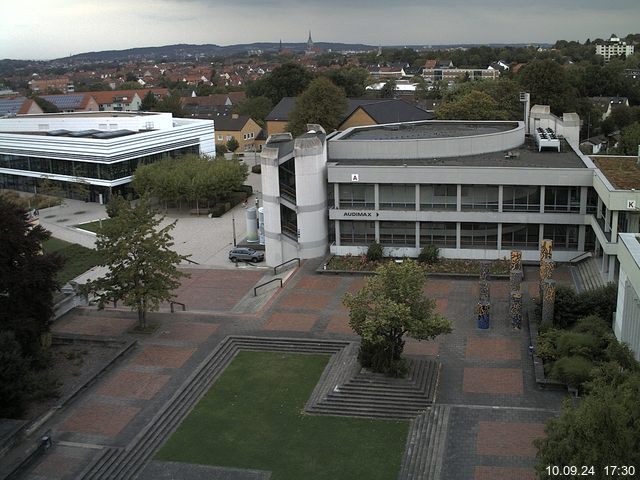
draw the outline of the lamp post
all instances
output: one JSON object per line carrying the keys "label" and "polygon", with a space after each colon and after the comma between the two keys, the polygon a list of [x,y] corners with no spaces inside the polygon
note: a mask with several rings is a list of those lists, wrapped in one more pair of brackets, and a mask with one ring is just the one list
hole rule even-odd
{"label": "lamp post", "polygon": [[232,212],[232,225],[233,243],[234,247],[237,246],[236,235],[235,223],[235,219],[233,209]]}

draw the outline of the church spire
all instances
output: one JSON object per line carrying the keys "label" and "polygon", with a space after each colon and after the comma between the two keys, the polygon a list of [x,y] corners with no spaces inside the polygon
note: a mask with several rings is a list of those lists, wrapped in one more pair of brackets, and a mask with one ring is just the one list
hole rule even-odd
{"label": "church spire", "polygon": [[313,48],[313,42],[311,34],[311,30],[309,30],[309,34],[307,44],[307,49],[309,50]]}

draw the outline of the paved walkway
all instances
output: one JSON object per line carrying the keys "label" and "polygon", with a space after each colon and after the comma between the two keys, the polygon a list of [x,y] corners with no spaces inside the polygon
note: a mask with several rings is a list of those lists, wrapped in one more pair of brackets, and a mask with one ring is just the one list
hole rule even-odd
{"label": "paved walkway", "polygon": [[[262,275],[252,270],[203,270],[199,279],[186,281],[180,295],[191,296],[188,303],[197,302],[198,312],[150,314],[150,320],[159,322],[159,329],[150,336],[135,336],[140,344],[134,353],[119,363],[73,404],[52,418],[43,428],[52,428],[55,447],[24,477],[31,480],[76,478],[102,447],[125,447],[223,338],[230,334],[238,334],[356,340],[348,325],[348,313],[341,303],[343,293],[361,288],[364,278],[356,276],[319,275],[314,272],[318,262],[307,261],[256,313],[234,314]],[[489,331],[477,330],[473,313],[478,291],[476,280],[434,279],[428,282],[425,292],[436,300],[438,310],[453,321],[455,329],[452,334],[433,342],[407,341],[406,354],[427,358],[438,357],[443,365],[436,403],[451,406],[442,476],[442,480],[505,478],[532,479],[536,453],[532,440],[542,435],[544,421],[560,409],[563,394],[538,390],[534,381],[526,330],[513,331],[506,318],[508,281],[491,281],[492,325]],[[106,337],[119,336],[131,338],[130,328],[135,324],[135,315],[125,310],[95,310],[82,307],[65,316],[53,326],[54,332],[73,332]],[[524,292],[536,292],[535,275],[528,272]]]}

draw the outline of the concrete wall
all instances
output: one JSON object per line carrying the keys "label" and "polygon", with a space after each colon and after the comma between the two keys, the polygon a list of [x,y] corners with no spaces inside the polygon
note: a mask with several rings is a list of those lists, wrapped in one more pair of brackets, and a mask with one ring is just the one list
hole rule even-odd
{"label": "concrete wall", "polygon": [[538,127],[547,128],[551,128],[555,131],[557,135],[562,135],[576,149],[578,149],[580,133],[580,117],[575,113],[564,113],[562,119],[551,113],[549,105],[534,105],[531,109],[529,117],[529,122],[530,134],[534,134]]}
{"label": "concrete wall", "polygon": [[635,234],[621,233],[618,252],[618,260],[620,264],[620,270],[618,282],[618,294],[616,314],[613,329],[617,339],[628,344],[633,351],[636,359],[640,361],[640,242]]}

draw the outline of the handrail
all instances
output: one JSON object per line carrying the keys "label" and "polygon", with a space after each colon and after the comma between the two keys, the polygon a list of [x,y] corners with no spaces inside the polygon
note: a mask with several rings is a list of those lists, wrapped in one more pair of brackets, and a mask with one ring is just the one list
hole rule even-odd
{"label": "handrail", "polygon": [[176,304],[182,306],[182,311],[186,311],[186,305],[183,303],[175,301],[170,301],[170,309],[171,313],[174,313],[174,304]]}
{"label": "handrail", "polygon": [[299,267],[301,263],[301,262],[300,258],[296,257],[296,258],[291,259],[280,264],[272,268],[275,276],[277,274],[277,270],[278,268],[295,261],[297,261],[297,266]]}
{"label": "handrail", "polygon": [[254,287],[254,296],[257,296],[257,289],[272,283],[276,281],[279,281],[280,283],[279,288],[282,288],[283,284],[282,279],[280,278],[274,278],[274,279]]}
{"label": "handrail", "polygon": [[198,265],[200,265],[199,263],[189,259],[190,258],[185,258],[183,259],[190,263]]}
{"label": "handrail", "polygon": [[592,257],[592,252],[588,251],[586,251],[570,259],[569,262],[570,264],[576,263],[584,259]]}

